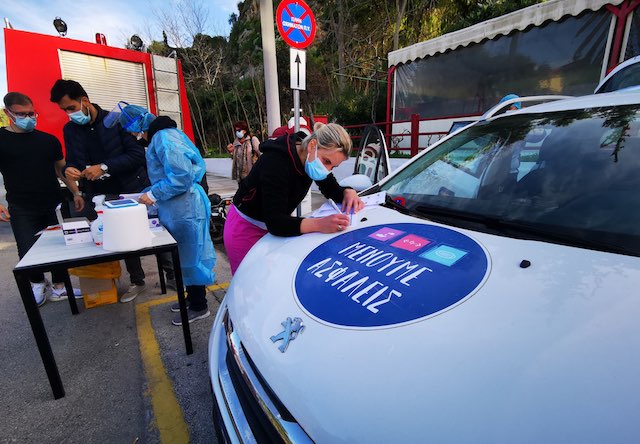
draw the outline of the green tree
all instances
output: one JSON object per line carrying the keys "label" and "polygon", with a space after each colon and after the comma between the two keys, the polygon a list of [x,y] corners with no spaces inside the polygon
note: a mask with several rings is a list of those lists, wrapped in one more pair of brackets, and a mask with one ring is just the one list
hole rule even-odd
{"label": "green tree", "polygon": [[[300,92],[304,115],[329,114],[331,119],[345,125],[382,121],[385,116],[387,84],[387,54],[394,49],[411,45],[540,2],[536,0],[326,0],[322,2],[308,1],[316,17],[317,27],[316,40],[307,50],[307,90]],[[198,143],[211,153],[220,155],[232,137],[232,123],[243,119],[262,140],[267,136],[259,0],[247,0],[238,2],[238,13],[228,17],[231,29],[228,37],[215,36],[207,26],[208,10],[203,0],[179,0],[172,9],[156,13],[163,30],[163,38],[148,45],[147,51],[167,56],[174,52],[182,62],[192,115]],[[276,32],[277,69],[280,87],[281,122],[288,120],[293,102],[292,93],[289,87],[289,48]]]}

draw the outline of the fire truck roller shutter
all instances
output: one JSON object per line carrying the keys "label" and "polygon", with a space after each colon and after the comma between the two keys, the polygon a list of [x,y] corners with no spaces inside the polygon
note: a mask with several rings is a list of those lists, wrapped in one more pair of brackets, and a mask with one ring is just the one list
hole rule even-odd
{"label": "fire truck roller shutter", "polygon": [[143,63],[138,63],[90,55],[67,51],[59,50],[60,64],[63,78],[77,81],[85,88],[91,101],[106,110],[110,110],[121,100],[137,105],[149,108],[148,92],[144,67]]}

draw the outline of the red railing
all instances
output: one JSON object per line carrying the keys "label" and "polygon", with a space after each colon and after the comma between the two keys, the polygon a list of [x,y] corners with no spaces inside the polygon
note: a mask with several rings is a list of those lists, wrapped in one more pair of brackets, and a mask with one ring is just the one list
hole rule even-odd
{"label": "red railing", "polygon": [[[444,131],[420,132],[420,122],[448,119],[458,119],[462,120],[477,117],[477,115],[467,115],[451,116],[432,118],[420,118],[420,114],[412,114],[410,119],[391,121],[385,121],[365,124],[349,125],[343,127],[347,129],[351,136],[355,151],[360,149],[360,141],[364,135],[364,129],[369,126],[376,126],[382,131],[386,139],[389,154],[406,152],[412,157],[418,154],[420,150],[423,150],[449,132]],[[406,130],[401,133],[395,133],[391,132],[394,124],[403,124],[410,123],[410,130]],[[400,148],[400,144],[405,138],[409,138],[410,142],[408,147],[404,146]],[[427,136],[426,145],[420,147],[420,136]]]}

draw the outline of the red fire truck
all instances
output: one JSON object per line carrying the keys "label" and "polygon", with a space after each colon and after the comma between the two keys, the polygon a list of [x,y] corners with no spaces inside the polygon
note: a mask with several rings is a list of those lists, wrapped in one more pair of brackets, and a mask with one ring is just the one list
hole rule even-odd
{"label": "red fire truck", "polygon": [[120,100],[145,107],[157,115],[166,115],[174,119],[180,128],[194,141],[193,129],[180,60],[137,51],[107,46],[103,35],[97,34],[95,43],[4,28],[8,91],[22,92],[31,98],[38,113],[38,129],[53,134],[63,141],[62,129],[68,118],[55,103],[49,102],[50,90],[56,80],[61,78],[75,80],[82,84],[92,102],[107,110],[111,110]]}

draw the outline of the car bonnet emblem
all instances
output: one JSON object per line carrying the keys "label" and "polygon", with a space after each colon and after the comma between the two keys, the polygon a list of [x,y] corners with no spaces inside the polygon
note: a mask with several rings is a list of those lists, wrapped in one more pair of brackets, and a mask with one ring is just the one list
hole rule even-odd
{"label": "car bonnet emblem", "polygon": [[302,323],[302,319],[297,317],[293,318],[288,317],[284,322],[281,322],[282,327],[283,325],[284,330],[270,338],[273,343],[274,343],[280,340],[284,341],[278,347],[283,354],[287,349],[289,345],[290,341],[295,340],[299,333],[302,333],[305,327]]}

